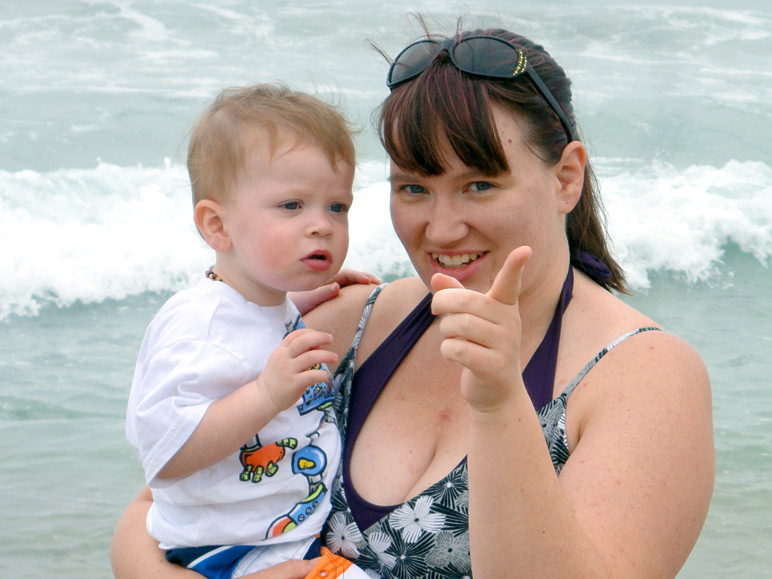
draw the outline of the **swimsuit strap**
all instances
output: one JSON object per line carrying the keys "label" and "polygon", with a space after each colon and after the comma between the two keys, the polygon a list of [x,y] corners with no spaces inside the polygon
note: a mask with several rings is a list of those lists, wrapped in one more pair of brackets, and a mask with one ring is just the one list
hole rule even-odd
{"label": "swimsuit strap", "polygon": [[408,353],[428,328],[436,317],[431,312],[431,304],[432,294],[428,293],[399,325],[379,346],[356,371],[355,378],[358,387],[352,390],[352,406],[349,417],[349,424],[356,423],[358,415],[362,414],[362,423],[369,412],[371,404],[362,410],[359,404],[355,403],[355,399],[375,400]]}
{"label": "swimsuit strap", "polygon": [[534,407],[537,411],[547,404],[552,401],[563,313],[566,311],[572,297],[573,283],[573,268],[569,266],[568,273],[562,288],[560,297],[551,322],[542,341],[534,353],[523,371],[522,377],[527,391]]}
{"label": "swimsuit strap", "polygon": [[[362,498],[350,482],[349,466],[354,444],[369,413],[382,390],[403,359],[436,317],[431,312],[431,292],[422,300],[354,373],[349,402],[347,423],[343,446],[342,466],[343,472],[342,482],[352,514],[360,527],[364,530],[400,505],[386,506],[376,505]],[[360,324],[360,330],[364,329],[364,319]]]}

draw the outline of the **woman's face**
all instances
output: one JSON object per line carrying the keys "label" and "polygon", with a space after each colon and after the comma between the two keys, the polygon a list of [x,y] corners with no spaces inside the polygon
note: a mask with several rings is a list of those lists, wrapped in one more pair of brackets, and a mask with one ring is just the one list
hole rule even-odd
{"label": "woman's face", "polygon": [[515,119],[501,109],[494,108],[494,117],[511,172],[491,178],[462,163],[454,153],[446,149],[446,171],[443,175],[426,177],[419,174],[406,172],[391,163],[391,211],[394,227],[419,275],[428,286],[433,273],[441,272],[456,278],[469,288],[484,292],[488,290],[509,253],[518,246],[527,245],[534,250],[526,268],[523,287],[524,291],[555,264],[566,247],[565,215],[574,205],[566,203],[558,173],[558,166],[548,167],[530,150]]}

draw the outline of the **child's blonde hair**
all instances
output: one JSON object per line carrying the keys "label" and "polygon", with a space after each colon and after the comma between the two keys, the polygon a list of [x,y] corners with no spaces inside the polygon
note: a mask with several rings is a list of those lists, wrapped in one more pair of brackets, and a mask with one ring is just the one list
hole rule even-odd
{"label": "child's blonde hair", "polygon": [[258,138],[267,138],[270,151],[275,152],[281,132],[289,131],[297,142],[317,145],[324,150],[334,168],[341,161],[354,167],[355,163],[355,150],[351,127],[345,118],[336,108],[316,97],[278,84],[257,84],[252,86],[228,88],[222,91],[200,117],[191,135],[188,152],[188,171],[190,176],[194,205],[203,199],[221,200],[237,183],[240,174],[245,168],[246,156]]}

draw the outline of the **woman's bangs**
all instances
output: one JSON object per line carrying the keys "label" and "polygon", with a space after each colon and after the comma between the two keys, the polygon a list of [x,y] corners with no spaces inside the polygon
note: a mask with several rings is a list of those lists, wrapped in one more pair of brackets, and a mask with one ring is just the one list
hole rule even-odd
{"label": "woman's bangs", "polygon": [[394,163],[403,170],[426,175],[442,175],[446,169],[446,157],[449,149],[466,165],[478,170],[483,174],[493,176],[509,170],[493,119],[491,107],[484,82],[469,79],[451,65],[437,62],[414,81],[394,90],[383,106],[381,117],[381,137],[384,147]]}

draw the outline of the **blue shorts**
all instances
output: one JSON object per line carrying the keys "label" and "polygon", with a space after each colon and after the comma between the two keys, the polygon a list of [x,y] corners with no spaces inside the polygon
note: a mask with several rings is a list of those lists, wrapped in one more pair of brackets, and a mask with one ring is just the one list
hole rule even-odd
{"label": "blue shorts", "polygon": [[[170,562],[194,570],[208,579],[231,579],[238,570],[236,577],[269,567],[279,562],[275,560],[267,561],[262,565],[256,563],[261,559],[265,559],[263,555],[279,545],[260,547],[245,545],[234,545],[232,546],[211,546],[176,548],[166,551],[166,559]],[[287,560],[292,558],[313,559],[319,557],[321,553],[321,541],[317,536],[304,551],[293,557],[287,557]]]}

